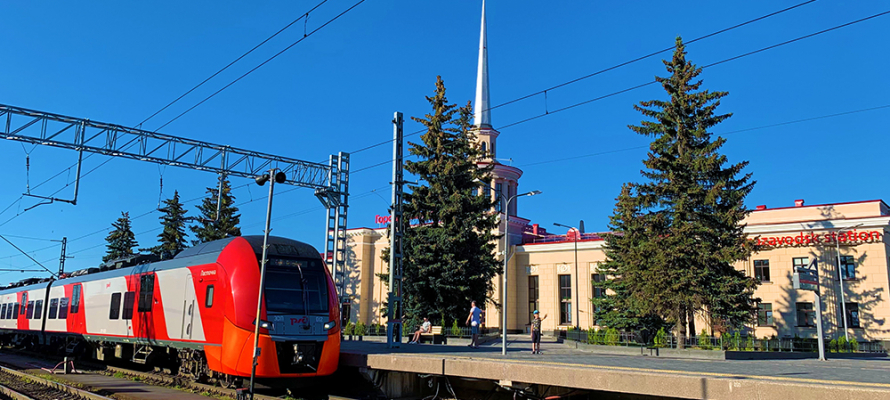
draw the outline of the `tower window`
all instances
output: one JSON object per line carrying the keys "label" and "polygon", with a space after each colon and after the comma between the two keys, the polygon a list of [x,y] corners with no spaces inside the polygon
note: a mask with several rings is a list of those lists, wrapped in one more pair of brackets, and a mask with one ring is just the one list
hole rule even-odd
{"label": "tower window", "polygon": [[481,145],[481,149],[483,153],[483,155],[486,155],[487,150],[486,143],[487,142],[482,142]]}

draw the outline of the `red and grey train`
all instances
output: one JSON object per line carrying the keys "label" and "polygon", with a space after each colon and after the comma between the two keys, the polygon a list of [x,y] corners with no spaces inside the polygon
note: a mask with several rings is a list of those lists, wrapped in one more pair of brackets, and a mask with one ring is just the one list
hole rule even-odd
{"label": "red and grey train", "polygon": [[[6,342],[65,345],[69,351],[77,348],[101,360],[120,359],[159,366],[168,365],[183,375],[231,382],[251,374],[256,309],[259,287],[263,236],[243,236],[209,242],[184,250],[173,259],[92,273],[17,287],[0,289],[0,335]],[[272,322],[270,327],[260,330],[259,341],[261,349],[255,376],[262,378],[287,378],[331,375],[337,368],[340,345],[339,309],[334,283],[318,252],[310,245],[285,238],[270,237],[261,321]]]}

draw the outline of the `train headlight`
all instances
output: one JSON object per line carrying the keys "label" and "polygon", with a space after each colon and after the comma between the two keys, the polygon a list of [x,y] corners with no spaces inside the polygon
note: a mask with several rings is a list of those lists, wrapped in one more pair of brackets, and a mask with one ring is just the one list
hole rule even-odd
{"label": "train headlight", "polygon": [[330,330],[336,327],[337,326],[337,322],[334,320],[328,322],[323,325],[324,330]]}

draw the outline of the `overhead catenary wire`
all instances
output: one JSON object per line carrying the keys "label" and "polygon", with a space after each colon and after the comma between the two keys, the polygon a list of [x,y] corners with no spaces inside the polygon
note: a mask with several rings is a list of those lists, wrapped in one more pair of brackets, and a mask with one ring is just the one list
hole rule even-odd
{"label": "overhead catenary wire", "polygon": [[[782,46],[797,42],[801,40],[813,37],[876,18],[889,14],[890,11],[883,12],[815,32],[751,51],[702,66],[700,68],[704,69],[740,59],[752,55],[756,54]],[[614,92],[583,101],[564,107],[546,112],[511,123],[501,126],[495,130],[501,130],[535,120],[597,101],[612,97],[644,87],[658,83],[655,79],[647,82],[636,85]],[[353,173],[366,170],[387,164],[390,160],[357,169]],[[404,136],[407,137],[426,132],[426,130],[421,130]],[[391,138],[390,140],[374,146],[393,142]],[[366,149],[373,147],[369,145]]]}
{"label": "overhead catenary wire", "polygon": [[41,263],[36,260],[13,243],[5,237],[2,235],[0,235],[0,239],[4,240],[5,241],[10,245],[30,259],[35,263],[44,269],[48,272],[54,277],[58,276],[51,270],[47,268]]}
{"label": "overhead catenary wire", "polygon": [[[157,111],[138,124],[140,127],[145,123],[165,110],[227,69],[293,25],[303,19],[308,19],[308,15],[329,0],[323,0],[299,17],[283,27],[273,34],[228,64]],[[79,164],[76,163],[64,169],[58,173],[36,185],[32,189],[36,189],[63,174]],[[82,179],[91,172],[103,166],[113,159],[113,157],[106,160],[92,170],[80,177]],[[82,162],[97,154],[95,153],[90,153],[83,158]],[[61,189],[48,196],[51,197],[60,192]],[[69,181],[62,189],[66,188],[71,185]],[[2,226],[11,221],[11,219],[0,224]],[[161,128],[157,128],[156,131]]]}
{"label": "overhead catenary wire", "polygon": [[286,30],[299,21],[304,19],[308,20],[309,13],[313,12],[322,5],[326,3],[329,0],[323,0],[299,17],[295,19],[261,42],[214,73],[160,109],[150,116],[146,118],[137,125],[141,126],[177,102],[205,84],[206,83],[257,49]]}
{"label": "overhead catenary wire", "polygon": [[322,25],[306,34],[301,38],[291,44],[258,65],[203,99],[193,106],[189,108],[172,119],[155,129],[160,130],[196,108],[225,90],[279,56],[325,27],[338,19],[365,1],[366,0],[359,0],[358,2],[339,14],[323,23]]}
{"label": "overhead catenary wire", "polygon": [[[507,101],[491,107],[482,111],[487,111],[518,102],[541,94],[545,94],[550,91],[579,82],[601,74],[616,69],[647,59],[675,48],[671,46],[609,67],[577,78],[572,79],[544,89]],[[690,44],[739,28],[800,7],[814,2],[817,0],[809,0],[786,8],[725,28],[692,39],[684,42],[686,44]],[[358,153],[391,143],[392,139],[384,141],[360,148],[349,153],[354,155]],[[417,131],[405,136],[412,136],[425,131]]]}

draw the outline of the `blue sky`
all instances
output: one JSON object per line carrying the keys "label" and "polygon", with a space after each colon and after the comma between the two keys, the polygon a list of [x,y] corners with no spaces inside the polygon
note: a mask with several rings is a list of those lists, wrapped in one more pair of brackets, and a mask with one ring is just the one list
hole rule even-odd
{"label": "blue sky", "polygon": [[[444,2],[368,0],[165,128],[164,133],[312,161],[326,160],[330,153],[353,151],[391,138],[393,111],[416,117],[429,112],[424,96],[432,93],[437,74],[444,78],[450,101],[461,104],[473,98],[481,0]],[[4,38],[0,103],[123,125],[133,126],[316,5],[319,1],[49,2],[4,2],[0,7],[0,36]],[[779,126],[790,121],[885,106],[890,88],[890,14],[706,69],[702,75],[705,89],[729,91],[719,111],[735,115],[713,130],[729,139],[723,150],[732,162],[747,160],[757,183],[746,205],[791,206],[796,198],[813,204],[890,198],[886,176],[887,108]],[[488,9],[491,100],[497,105],[670,46],[678,34],[689,40],[804,1],[711,2],[707,1],[659,2],[557,2],[489,0]],[[38,201],[20,197],[29,182],[34,194],[47,195],[71,183],[73,170],[32,189],[77,161],[75,152],[4,141],[0,143],[0,167],[3,171],[0,207],[0,232],[49,268],[57,270],[59,247],[53,240],[69,237],[68,271],[98,264],[104,252],[105,231],[123,210],[140,217],[132,222],[141,247],[154,245],[159,229],[157,206],[162,175],[164,198],[179,190],[184,200],[200,198],[217,180],[212,174],[115,158],[83,179],[78,205],[52,204],[21,212]],[[502,129],[497,154],[524,171],[519,190],[542,190],[543,195],[521,200],[519,214],[559,234],[553,223],[575,224],[583,218],[588,231],[604,231],[622,182],[638,181],[648,140],[626,128],[642,119],[632,106],[642,100],[666,98],[663,89],[651,85]],[[886,2],[818,2],[688,45],[689,59],[702,66],[888,10]],[[491,111],[495,128],[651,81],[665,72],[660,60],[666,53],[546,93]],[[353,5],[357,0],[329,0],[301,21],[143,126],[153,130]],[[295,238],[321,247],[325,214],[310,190],[279,187],[273,211],[273,234]],[[352,174],[349,227],[376,227],[374,215],[387,213],[391,167],[387,165]],[[265,189],[237,177],[233,181],[244,234],[261,234],[265,213]],[[392,152],[388,145],[353,154],[353,171],[388,160]],[[32,262],[4,242],[0,242],[0,268],[35,268]],[[0,272],[0,283],[14,281],[37,273]],[[84,161],[85,172],[108,159],[97,155]],[[406,122],[406,134],[420,130],[418,123]],[[25,153],[30,151],[30,170],[26,179]],[[71,197],[73,184],[56,196]],[[186,204],[193,215],[198,201]]]}

